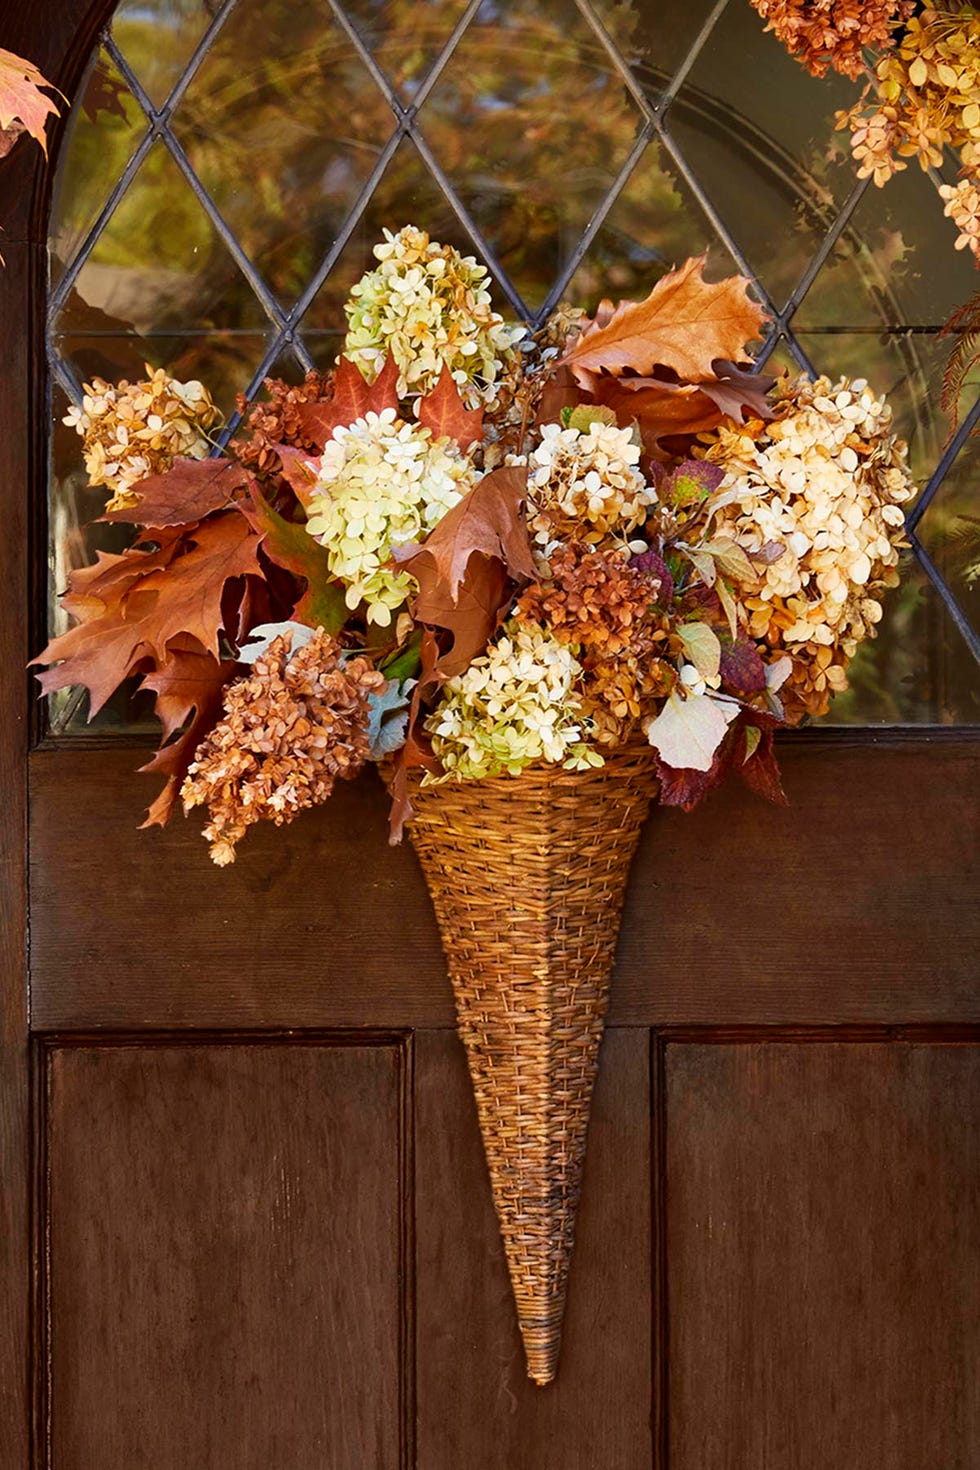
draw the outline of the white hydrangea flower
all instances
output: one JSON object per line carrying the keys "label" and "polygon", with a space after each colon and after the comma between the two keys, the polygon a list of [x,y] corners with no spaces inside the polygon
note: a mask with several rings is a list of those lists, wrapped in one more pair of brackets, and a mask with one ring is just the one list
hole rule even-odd
{"label": "white hydrangea flower", "polygon": [[309,502],[307,530],[327,551],[331,570],[347,587],[346,602],[353,609],[365,601],[369,620],[384,627],[415,585],[410,574],[389,565],[393,548],[423,539],[475,483],[476,471],[448,438],[433,439],[429,428],[400,420],[392,407],[377,413],[370,412],[349,426],[336,428],[320,459],[313,462],[318,484]]}
{"label": "white hydrangea flower", "polygon": [[[759,587],[748,598],[753,634],[768,637],[774,622],[782,646],[840,645],[849,658],[881,616],[875,592],[897,582],[897,566],[904,541],[904,505],[916,492],[906,465],[906,445],[892,433],[890,405],[874,396],[864,380],[811,383],[803,376],[785,387],[773,421],[759,431],[758,424],[720,429],[707,456],[726,470],[717,497],[724,502],[714,533],[732,537],[750,553],[781,547],[781,553],[760,571]],[[843,670],[827,676],[841,688],[844,684]]]}
{"label": "white hydrangea flower", "polygon": [[603,765],[603,755],[583,738],[583,716],[576,689],[583,670],[571,650],[541,628],[512,621],[504,625],[501,638],[471,664],[464,673],[446,682],[439,705],[426,722],[434,751],[448,775],[460,780],[475,780],[507,774],[516,775],[535,760],[562,764],[568,770]]}
{"label": "white hydrangea flower", "polygon": [[655,491],[646,484],[638,467],[641,451],[631,431],[595,420],[586,431],[553,423],[542,427],[540,443],[530,454],[529,494],[532,531],[538,544],[547,548],[574,524],[577,538],[597,543],[612,530],[630,531],[645,519],[648,509],[656,500]]}
{"label": "white hydrangea flower", "polygon": [[385,229],[385,241],[373,249],[380,266],[366,273],[354,287],[345,310],[349,325],[343,352],[356,362],[369,382],[374,381],[388,354],[392,354],[399,369],[398,393],[403,396],[431,391],[447,364],[465,401],[472,407],[491,399],[502,365],[526,329],[507,325],[491,306],[488,271],[473,258],[430,240],[428,233],[408,225],[395,234]]}

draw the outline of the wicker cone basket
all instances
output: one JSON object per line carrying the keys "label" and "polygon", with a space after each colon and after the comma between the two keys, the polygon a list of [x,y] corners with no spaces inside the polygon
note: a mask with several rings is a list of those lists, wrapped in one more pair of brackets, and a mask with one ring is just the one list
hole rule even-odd
{"label": "wicker cone basket", "polygon": [[577,773],[550,766],[531,767],[516,778],[439,785],[413,794],[414,817],[409,830],[431,893],[454,991],[459,1033],[466,1048],[491,1181],[531,1379],[544,1385],[555,1377],[592,1092],[623,901],[632,858],[656,786],[650,747],[613,751],[602,768]]}

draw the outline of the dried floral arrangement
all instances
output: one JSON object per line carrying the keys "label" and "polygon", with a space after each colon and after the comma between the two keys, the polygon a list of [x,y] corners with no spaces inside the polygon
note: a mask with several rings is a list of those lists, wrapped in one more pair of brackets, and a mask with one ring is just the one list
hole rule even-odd
{"label": "dried floral arrangement", "polygon": [[105,520],[138,527],[132,546],[74,573],[62,604],[77,621],[41,654],[43,690],[86,685],[93,716],[112,692],[135,676],[154,696],[165,740],[148,768],[168,778],[146,824],[165,824],[176,804],[207,807],[206,833],[215,862],[230,863],[247,828],[263,818],[284,824],[373,760],[390,765],[395,838],[411,813],[410,786],[516,775],[539,761],[571,770],[602,766],[607,751],[646,739],[654,752],[662,802],[690,808],[731,769],[766,797],[783,800],[773,752],[773,730],[825,711],[860,640],[874,635],[884,591],[896,583],[905,504],[915,492],[887,405],[863,382],[772,381],[747,370],[764,318],[741,277],[709,284],[697,259],[662,278],[644,302],[603,303],[593,319],[564,307],[535,335],[506,324],[492,307],[485,268],[408,226],[375,247],[378,265],[355,286],[347,307],[348,333],[335,371],[294,387],[272,380],[222,457],[209,457],[219,415],[205,387],[156,372],[139,384],[93,382],[68,420],[82,437],[89,478],[108,492]]}

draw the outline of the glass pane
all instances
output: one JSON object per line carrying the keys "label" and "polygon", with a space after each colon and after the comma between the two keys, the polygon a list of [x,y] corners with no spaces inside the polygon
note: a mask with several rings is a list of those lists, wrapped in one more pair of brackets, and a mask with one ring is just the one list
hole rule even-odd
{"label": "glass pane", "polygon": [[[261,329],[268,319],[201,203],[163,142],[154,142],[120,200],[77,277],[74,289],[87,308],[97,308],[139,333],[182,326]],[[70,303],[60,313],[56,330],[70,333],[76,328]]]}
{"label": "glass pane", "polygon": [[969,625],[980,636],[980,437],[967,440],[925,512],[918,527],[919,538],[940,571]]}
{"label": "glass pane", "polygon": [[112,35],[153,105],[161,107],[178,81],[219,7],[214,0],[120,0],[113,17]]}
{"label": "glass pane", "polygon": [[72,124],[55,181],[49,232],[50,279],[55,286],[95,223],[116,182],[146,131],[146,119],[109,54],[101,50],[75,105]]}
{"label": "glass pane", "polygon": [[55,342],[63,360],[70,364],[78,379],[83,382],[97,376],[111,382],[126,378],[131,382],[144,377],[144,364],[154,368],[162,367],[180,381],[199,380],[205,384],[226,418],[234,411],[237,394],[245,392],[271,344],[270,336],[249,332],[189,332],[185,333],[156,333],[145,336],[72,333],[59,337]]}
{"label": "glass pane", "polygon": [[360,38],[390,81],[407,102],[411,101],[450,38],[456,25],[466,10],[467,0],[346,0],[344,9]]}
{"label": "glass pane", "polygon": [[647,4],[634,4],[627,0],[593,0],[593,8],[631,70],[638,85],[652,104],[657,103],[697,41],[703,28],[710,25],[712,14],[720,9],[715,0],[660,0]]}
{"label": "glass pane", "polygon": [[343,29],[331,19],[327,4],[295,4],[293,0],[268,0],[262,5],[240,3],[227,21],[174,113],[173,128],[200,180],[246,252],[284,305],[291,306],[310,282],[320,262],[335,241],[395,124],[390,108]]}
{"label": "glass pane", "polygon": [[834,73],[821,80],[810,77],[765,28],[749,4],[730,4],[712,32],[671,107],[667,127],[755,273],[781,308],[789,298],[855,183],[853,168],[846,159],[834,129],[834,110],[849,104],[857,88]]}
{"label": "glass pane", "polygon": [[540,306],[627,159],[644,121],[601,41],[571,0],[485,0],[420,113],[421,131],[491,249],[529,307]]}

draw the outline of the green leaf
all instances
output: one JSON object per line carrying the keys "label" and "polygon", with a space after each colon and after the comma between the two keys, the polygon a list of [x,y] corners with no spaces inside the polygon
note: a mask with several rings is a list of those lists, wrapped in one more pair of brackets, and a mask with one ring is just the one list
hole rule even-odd
{"label": "green leaf", "polygon": [[717,636],[707,624],[697,622],[680,625],[677,630],[677,635],[681,642],[686,656],[703,678],[713,678],[719,673],[721,658],[721,645]]}
{"label": "green leaf", "polygon": [[593,423],[616,426],[617,421],[616,414],[611,408],[599,405],[590,405],[584,404],[576,407],[570,412],[565,427],[576,429],[584,433],[588,432]]}
{"label": "green leaf", "polygon": [[294,619],[313,628],[321,627],[328,633],[338,633],[349,614],[344,598],[344,589],[334,578],[330,568],[328,554],[312,537],[303,525],[285,520],[263,497],[257,489],[253,489],[251,505],[240,507],[254,529],[262,535],[262,549],[271,561],[305,581],[308,587],[292,611]]}
{"label": "green leaf", "polygon": [[416,629],[406,646],[381,665],[381,670],[389,680],[403,680],[414,676],[419,672],[421,665],[421,647],[423,636],[423,629]]}
{"label": "green leaf", "polygon": [[759,745],[762,735],[762,731],[758,726],[748,725],[745,730],[745,740],[746,750],[743,759],[743,763],[751,759]]}

